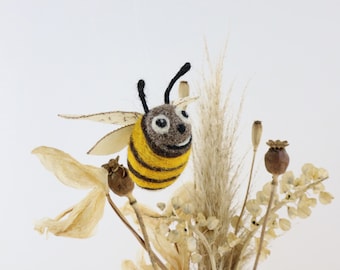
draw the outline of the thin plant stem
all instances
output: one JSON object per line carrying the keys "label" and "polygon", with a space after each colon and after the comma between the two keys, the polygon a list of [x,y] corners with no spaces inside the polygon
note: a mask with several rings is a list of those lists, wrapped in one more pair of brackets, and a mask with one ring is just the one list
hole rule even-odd
{"label": "thin plant stem", "polygon": [[[107,199],[110,205],[114,211],[122,221],[132,233],[135,237],[137,240],[146,251],[148,251],[147,248],[146,244],[142,237],[138,234],[118,208],[112,200],[109,194],[106,194]],[[163,270],[167,270],[166,266],[163,263],[152,250],[149,250],[158,266]]]}
{"label": "thin plant stem", "polygon": [[190,226],[190,227],[193,231],[200,239],[208,254],[210,261],[211,265],[211,269],[213,270],[217,270],[216,267],[216,263],[215,258],[208,242],[205,236],[194,226]]}
{"label": "thin plant stem", "polygon": [[258,249],[254,265],[253,270],[256,270],[258,265],[259,260],[261,253],[264,237],[265,232],[268,219],[272,205],[274,199],[275,191],[276,193],[276,188],[278,184],[278,176],[277,174],[273,174],[272,186],[270,196],[266,213],[264,217],[260,238]]}
{"label": "thin plant stem", "polygon": [[[235,232],[235,236],[237,235],[241,221],[243,216],[250,191],[250,190],[252,179],[254,165],[257,151],[258,150],[254,148],[253,154],[250,171],[247,188],[245,196],[241,210],[239,217],[236,224],[234,234]],[[228,269],[231,270],[232,268],[233,258],[234,252],[234,248],[232,248],[230,255],[229,264]]]}
{"label": "thin plant stem", "polygon": [[[143,218],[139,209],[138,204],[137,206],[137,201],[132,194],[133,193],[130,193],[126,195],[129,200],[129,202],[132,207],[133,208],[140,226],[144,239],[145,247],[149,255],[151,263],[154,269],[157,269],[156,264],[156,260],[155,255],[152,251],[149,239]],[[162,264],[163,265],[159,265],[161,269],[166,270],[168,269]]]}
{"label": "thin plant stem", "polygon": [[235,236],[238,232],[240,223],[245,210],[246,205],[250,191],[251,184],[255,159],[257,151],[255,150],[254,149],[253,154],[251,166],[249,178],[246,192],[242,208],[237,223],[235,227]]}

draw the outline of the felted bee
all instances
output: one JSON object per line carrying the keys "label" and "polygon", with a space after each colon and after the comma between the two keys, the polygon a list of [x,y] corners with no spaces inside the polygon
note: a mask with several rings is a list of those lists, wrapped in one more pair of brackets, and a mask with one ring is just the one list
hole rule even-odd
{"label": "felted bee", "polygon": [[[128,153],[127,162],[131,179],[140,187],[147,189],[155,190],[164,188],[174,183],[186,166],[190,154],[192,138],[191,127],[188,114],[185,109],[187,105],[196,98],[184,97],[175,102],[170,103],[169,95],[172,88],[176,81],[190,69],[190,63],[186,63],[179,71],[170,82],[164,94],[164,104],[149,110],[145,97],[144,90],[145,82],[140,79],[137,85],[139,96],[144,109],[145,113],[115,111],[86,115],[60,115],[61,117],[71,119],[83,119],[108,123],[111,124],[119,124],[124,126],[107,134],[94,145],[88,152],[88,154],[101,155],[106,155],[118,152],[128,145]],[[180,86],[187,87],[186,83],[182,82]]]}

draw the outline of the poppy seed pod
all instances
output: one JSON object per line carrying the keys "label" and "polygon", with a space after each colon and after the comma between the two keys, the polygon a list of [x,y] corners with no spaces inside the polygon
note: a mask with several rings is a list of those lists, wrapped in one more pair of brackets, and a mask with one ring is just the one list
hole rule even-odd
{"label": "poppy seed pod", "polygon": [[259,145],[261,139],[262,131],[262,125],[261,121],[257,121],[259,120],[255,121],[254,122],[252,128],[252,142],[254,151],[256,151]]}
{"label": "poppy seed pod", "polygon": [[102,165],[102,167],[106,169],[108,172],[108,184],[110,188],[113,192],[119,196],[126,196],[130,194],[133,190],[134,188],[134,183],[129,176],[128,171],[128,169],[118,163],[119,157],[119,155],[116,159],[112,159],[106,164]]}
{"label": "poppy seed pod", "polygon": [[269,140],[266,144],[270,147],[265,155],[265,165],[268,172],[274,175],[279,175],[285,173],[289,163],[289,158],[288,154],[285,149],[285,147],[289,145],[287,141],[281,141],[277,140],[275,141]]}

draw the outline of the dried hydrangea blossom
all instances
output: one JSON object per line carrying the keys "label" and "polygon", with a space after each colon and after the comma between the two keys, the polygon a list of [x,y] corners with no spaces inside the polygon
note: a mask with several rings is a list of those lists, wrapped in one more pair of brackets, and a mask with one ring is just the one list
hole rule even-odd
{"label": "dried hydrangea blossom", "polygon": [[106,199],[106,195],[109,191],[107,181],[107,171],[103,168],[98,168],[93,166],[81,164],[69,155],[62,151],[54,148],[46,147],[42,146],[37,148],[32,151],[40,160],[45,167],[49,170],[64,184],[71,187],[79,189],[91,189],[88,195],[79,203],[64,211],[55,218],[45,218],[36,222],[35,229],[41,233],[49,232],[59,236],[64,236],[76,238],[86,238],[91,236],[93,231],[103,214]]}

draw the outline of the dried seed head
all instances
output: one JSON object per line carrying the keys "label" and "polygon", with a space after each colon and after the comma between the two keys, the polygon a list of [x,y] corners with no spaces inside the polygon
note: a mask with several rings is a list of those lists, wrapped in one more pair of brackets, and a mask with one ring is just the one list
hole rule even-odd
{"label": "dried seed head", "polygon": [[260,142],[262,133],[262,125],[261,121],[257,121],[259,120],[255,121],[254,122],[252,128],[252,138],[253,150],[256,151]]}
{"label": "dried seed head", "polygon": [[129,170],[122,165],[118,163],[119,159],[118,155],[116,159],[112,159],[106,164],[102,165],[102,167],[106,169],[108,172],[108,183],[111,190],[116,194],[120,196],[125,196],[129,194],[133,191],[134,187],[134,183],[129,176],[128,171]]}
{"label": "dried seed head", "polygon": [[281,141],[277,140],[275,141],[269,140],[266,144],[270,147],[269,149],[265,155],[265,165],[268,172],[274,175],[278,175],[283,174],[286,170],[288,166],[289,162],[289,158],[288,154],[285,149],[285,147],[289,145],[287,141]]}
{"label": "dried seed head", "polygon": [[179,94],[179,98],[184,98],[188,96],[189,96],[189,83],[188,85],[187,81],[181,81],[179,85],[179,89],[178,90]]}

